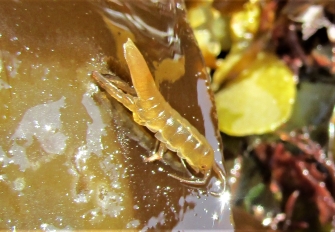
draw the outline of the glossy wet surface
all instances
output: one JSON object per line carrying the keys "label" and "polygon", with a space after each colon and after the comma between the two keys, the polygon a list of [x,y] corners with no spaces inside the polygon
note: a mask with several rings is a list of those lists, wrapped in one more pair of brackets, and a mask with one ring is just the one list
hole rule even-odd
{"label": "glossy wet surface", "polygon": [[1,32],[0,37],[0,114],[0,195],[2,200],[0,204],[0,228],[5,229],[110,229],[132,228],[141,229],[209,229],[232,230],[229,206],[225,201],[229,194],[219,198],[208,194],[208,189],[217,190],[217,178],[213,177],[207,187],[193,188],[171,178],[166,174],[183,171],[178,160],[168,160],[168,165],[161,162],[143,163],[143,156],[147,156],[156,144],[153,135],[132,121],[130,113],[99,89],[90,76],[92,71],[107,72],[106,57],[111,56],[123,63],[122,45],[129,36],[134,40],[144,56],[155,77],[161,91],[167,101],[206,136],[215,150],[216,161],[222,161],[221,142],[219,138],[212,100],[212,94],[208,92],[207,74],[191,31],[184,18],[185,10],[180,2],[146,3],[134,6],[133,1],[126,1],[123,5],[69,1],[28,3],[7,1],[0,5]]}

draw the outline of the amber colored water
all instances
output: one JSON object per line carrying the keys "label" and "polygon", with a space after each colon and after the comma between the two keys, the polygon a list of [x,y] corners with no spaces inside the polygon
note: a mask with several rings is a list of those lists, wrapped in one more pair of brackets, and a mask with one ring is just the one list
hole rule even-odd
{"label": "amber colored water", "polygon": [[[193,188],[169,177],[167,173],[178,170],[174,164],[166,165],[162,162],[144,163],[143,156],[148,156],[155,143],[153,135],[132,121],[130,113],[113,99],[108,99],[90,77],[92,71],[107,72],[106,57],[111,56],[122,61],[122,43],[130,36],[136,41],[152,69],[166,58],[173,59],[185,56],[185,74],[173,82],[160,81],[160,90],[173,107],[205,134],[216,151],[216,159],[222,162],[221,142],[218,138],[217,126],[211,95],[207,88],[207,77],[199,51],[196,46],[190,29],[183,16],[184,12],[183,6],[176,2],[136,5],[130,0],[123,5],[72,1],[2,1],[0,8],[0,177],[0,229],[74,229],[209,229],[232,230],[229,206],[223,208],[218,198],[208,194],[207,187]],[[142,19],[143,28],[134,22],[135,15]],[[126,11],[131,15],[132,20],[125,18]],[[217,179],[212,177],[208,189]],[[163,34],[169,30],[172,34]],[[218,215],[218,221],[212,215]]]}

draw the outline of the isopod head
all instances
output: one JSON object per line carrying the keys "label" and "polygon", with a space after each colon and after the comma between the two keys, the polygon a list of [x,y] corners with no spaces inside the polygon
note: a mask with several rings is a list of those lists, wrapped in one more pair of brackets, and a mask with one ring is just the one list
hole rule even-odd
{"label": "isopod head", "polygon": [[187,157],[193,157],[191,158],[185,158],[185,159],[187,163],[196,173],[207,174],[211,169],[213,165],[214,159],[214,153],[212,149],[209,149],[204,152],[200,153],[197,152],[197,150],[193,151],[191,151],[189,152],[193,154]]}

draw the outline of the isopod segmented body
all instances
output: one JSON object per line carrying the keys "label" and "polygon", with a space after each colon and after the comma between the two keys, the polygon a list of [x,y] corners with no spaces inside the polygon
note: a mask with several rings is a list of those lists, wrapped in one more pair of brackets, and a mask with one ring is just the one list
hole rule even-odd
{"label": "isopod segmented body", "polygon": [[[187,179],[170,174],[173,177],[185,183],[200,185],[205,184],[210,174],[211,170],[215,171],[222,182],[225,183],[224,171],[218,165],[214,159],[214,153],[213,149],[205,137],[192,125],[175,110],[170,105],[164,98],[159,91],[156,85],[144,58],[133,42],[129,39],[124,45],[124,55],[129,68],[133,85],[137,96],[133,96],[124,92],[118,87],[116,83],[97,72],[93,72],[93,77],[111,96],[120,102],[130,110],[133,114],[134,120],[139,124],[145,126],[154,133],[156,138],[161,142],[160,150],[168,149],[177,153],[181,160],[185,162],[197,173],[201,173],[205,176],[202,178],[193,178]],[[156,154],[147,159],[149,162],[162,157]]]}

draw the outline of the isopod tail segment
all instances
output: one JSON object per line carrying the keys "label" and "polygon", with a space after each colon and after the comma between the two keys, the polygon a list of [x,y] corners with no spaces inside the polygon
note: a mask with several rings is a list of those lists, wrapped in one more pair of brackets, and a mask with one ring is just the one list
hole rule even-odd
{"label": "isopod tail segment", "polygon": [[[134,96],[131,95],[124,92],[125,91],[124,85],[120,85],[118,80],[116,76],[109,74],[107,74],[103,75],[96,71],[92,71],[92,76],[97,82],[101,87],[107,91],[107,93],[120,102],[127,108],[131,111],[135,110],[134,109]],[[130,90],[131,88],[132,87],[128,86]],[[125,84],[127,83],[122,83]]]}

